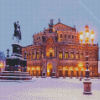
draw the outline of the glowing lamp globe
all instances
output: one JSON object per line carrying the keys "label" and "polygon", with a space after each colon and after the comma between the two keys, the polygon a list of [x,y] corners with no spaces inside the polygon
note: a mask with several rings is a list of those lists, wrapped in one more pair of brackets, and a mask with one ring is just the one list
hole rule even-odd
{"label": "glowing lamp globe", "polygon": [[94,40],[94,31],[91,31],[90,36],[91,40]]}
{"label": "glowing lamp globe", "polygon": [[81,30],[80,35],[80,40],[82,43],[83,39],[83,32]]}

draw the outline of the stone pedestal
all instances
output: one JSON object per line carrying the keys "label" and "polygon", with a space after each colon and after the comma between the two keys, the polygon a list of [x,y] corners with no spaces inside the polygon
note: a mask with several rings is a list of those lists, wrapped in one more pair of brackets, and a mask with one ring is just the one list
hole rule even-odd
{"label": "stone pedestal", "polygon": [[91,94],[92,93],[91,90],[91,86],[92,82],[91,82],[90,78],[85,78],[83,83],[84,85],[84,92],[82,93],[87,94]]}
{"label": "stone pedestal", "polygon": [[42,78],[46,78],[46,75],[45,68],[42,73]]}
{"label": "stone pedestal", "polygon": [[52,73],[52,78],[56,78],[56,74],[54,69]]}
{"label": "stone pedestal", "polygon": [[56,78],[59,78],[58,72],[56,75]]}
{"label": "stone pedestal", "polygon": [[82,81],[82,77],[79,77],[79,81]]}

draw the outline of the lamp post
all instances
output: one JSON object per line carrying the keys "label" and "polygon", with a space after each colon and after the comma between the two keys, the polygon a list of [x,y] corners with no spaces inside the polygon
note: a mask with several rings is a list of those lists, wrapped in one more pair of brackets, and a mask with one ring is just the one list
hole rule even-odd
{"label": "lamp post", "polygon": [[3,63],[1,61],[0,66],[0,77],[1,75],[1,68],[3,67]]}
{"label": "lamp post", "polygon": [[[89,72],[90,72],[88,68],[89,66],[89,60],[88,62],[89,57],[88,50],[89,40],[91,39],[93,45],[94,35],[94,31],[91,31],[89,35],[89,28],[87,24],[85,27],[85,42],[87,50],[86,53],[86,64],[85,77],[83,84],[84,84],[84,92],[82,93],[87,94],[91,94],[92,93],[91,90],[91,83],[92,83],[89,77]],[[80,34],[80,38],[81,44],[82,46],[82,42],[84,38],[83,37],[83,33],[81,30]],[[90,39],[89,37],[90,34]]]}
{"label": "lamp post", "polygon": [[34,68],[32,68],[32,78],[34,75]]}

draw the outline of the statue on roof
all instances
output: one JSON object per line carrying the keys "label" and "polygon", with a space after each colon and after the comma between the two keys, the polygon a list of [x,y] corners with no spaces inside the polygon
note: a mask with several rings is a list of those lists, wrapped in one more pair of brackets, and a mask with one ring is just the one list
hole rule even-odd
{"label": "statue on roof", "polygon": [[53,29],[53,19],[50,19],[49,30],[50,33],[52,33]]}
{"label": "statue on roof", "polygon": [[60,23],[60,17],[58,20],[58,23]]}
{"label": "statue on roof", "polygon": [[16,22],[18,23],[14,22],[14,26],[15,30],[14,28],[13,40],[15,35],[17,41],[19,42],[20,39],[21,41],[21,34],[19,22],[18,21]]}

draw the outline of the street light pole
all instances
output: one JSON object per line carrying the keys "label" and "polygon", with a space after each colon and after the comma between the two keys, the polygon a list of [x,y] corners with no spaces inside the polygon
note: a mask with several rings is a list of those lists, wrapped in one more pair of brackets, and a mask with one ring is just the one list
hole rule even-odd
{"label": "street light pole", "polygon": [[[85,42],[87,50],[86,55],[86,64],[85,77],[83,84],[84,84],[84,92],[82,93],[87,94],[91,94],[92,93],[91,90],[91,83],[92,83],[89,77],[89,74],[90,70],[88,69],[89,65],[89,56],[88,52],[89,38],[89,28],[87,24],[85,27]],[[92,35],[90,37],[93,45],[94,35],[94,31],[91,31],[90,35]],[[83,37],[83,33],[81,30],[80,35],[80,39],[82,45]]]}

